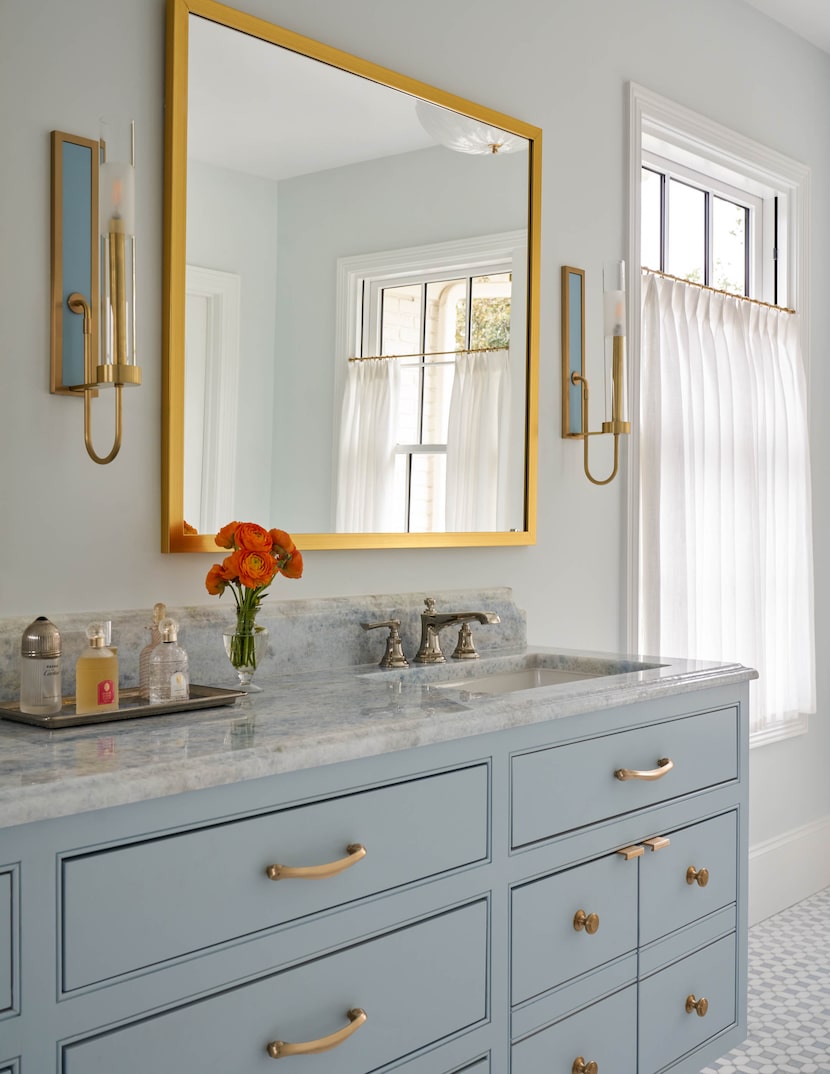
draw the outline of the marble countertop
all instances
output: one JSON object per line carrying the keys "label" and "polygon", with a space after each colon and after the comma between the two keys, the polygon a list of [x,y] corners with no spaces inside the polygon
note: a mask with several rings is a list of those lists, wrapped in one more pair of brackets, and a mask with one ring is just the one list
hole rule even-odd
{"label": "marble countertop", "polygon": [[[264,692],[244,698],[233,706],[57,730],[44,730],[0,719],[0,828],[343,761],[522,726],[707,687],[731,685],[756,677],[755,672],[740,665],[572,652],[533,647],[490,654],[480,660],[388,671],[368,665],[322,673],[260,677]],[[439,689],[440,683],[526,667],[539,666],[578,671],[594,677],[492,697],[459,687]]]}

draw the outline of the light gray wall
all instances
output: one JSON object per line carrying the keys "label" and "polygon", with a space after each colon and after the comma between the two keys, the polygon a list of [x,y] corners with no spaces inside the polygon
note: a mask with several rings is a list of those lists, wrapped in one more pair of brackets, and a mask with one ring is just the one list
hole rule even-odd
{"label": "light gray wall", "polygon": [[[602,262],[626,251],[626,82],[632,79],[813,167],[812,380],[819,710],[806,737],[752,753],[752,837],[755,842],[830,814],[829,750],[830,663],[822,658],[830,643],[828,533],[830,523],[830,427],[823,418],[830,396],[830,368],[824,359],[830,330],[830,268],[823,254],[829,239],[830,133],[825,116],[830,93],[830,59],[738,0],[697,0],[693,5],[654,0],[512,0],[421,0],[416,9],[401,0],[307,0],[244,0],[247,11],[540,126],[544,129],[538,545],[528,549],[309,553],[305,579],[275,588],[270,599],[372,593],[509,584],[528,613],[530,638],[537,643],[616,650],[624,647],[625,480],[597,489],[582,477],[579,447],[559,439],[559,266],[572,263],[589,269],[589,309],[598,310]],[[161,273],[164,49],[164,0],[4,0],[0,17],[0,191],[0,308],[3,384],[0,400],[1,606],[5,615],[58,615],[69,610],[209,603],[202,584],[210,557],[159,554]],[[49,396],[49,130],[60,129],[95,137],[100,112],[131,114],[137,122],[140,338],[144,385],[125,393],[125,446],[115,463],[102,469],[89,461],[82,446],[80,402]],[[599,346],[599,312],[591,322],[591,348]],[[95,408],[103,445],[107,432],[100,399]],[[302,470],[303,461],[287,446],[287,463]]]}

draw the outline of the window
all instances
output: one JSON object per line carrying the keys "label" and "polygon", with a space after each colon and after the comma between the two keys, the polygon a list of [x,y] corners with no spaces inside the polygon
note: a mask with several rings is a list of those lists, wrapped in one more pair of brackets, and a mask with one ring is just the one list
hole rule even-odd
{"label": "window", "polygon": [[[803,731],[814,702],[812,562],[806,392],[807,258],[809,171],[801,165],[633,84],[631,88],[631,262],[644,270],[630,275],[631,302],[644,316],[631,318],[630,347],[634,422],[629,473],[629,643],[632,649],[703,659],[735,659],[758,668],[762,685],[753,684],[753,745]],[[779,426],[771,415],[782,402],[789,410]],[[766,306],[798,307],[800,319]],[[804,644],[790,651],[794,626]]]}
{"label": "window", "polygon": [[[643,266],[742,296],[762,297],[754,292],[763,287],[763,271],[756,261],[764,247],[762,231],[764,223],[763,200],[731,186],[717,183],[711,178],[681,167],[665,157],[645,152],[641,176],[641,258]],[[774,280],[775,262],[769,267]],[[775,195],[771,190],[768,195],[774,201]]]}

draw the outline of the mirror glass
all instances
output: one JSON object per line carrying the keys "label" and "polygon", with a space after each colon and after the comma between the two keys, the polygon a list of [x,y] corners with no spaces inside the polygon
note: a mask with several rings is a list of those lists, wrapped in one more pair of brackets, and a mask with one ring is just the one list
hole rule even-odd
{"label": "mirror glass", "polygon": [[207,0],[169,0],[165,202],[165,323],[163,544],[166,551],[215,551],[212,534],[232,519],[252,519],[288,530],[303,549],[531,543],[535,538],[538,223],[540,136],[539,130]]}

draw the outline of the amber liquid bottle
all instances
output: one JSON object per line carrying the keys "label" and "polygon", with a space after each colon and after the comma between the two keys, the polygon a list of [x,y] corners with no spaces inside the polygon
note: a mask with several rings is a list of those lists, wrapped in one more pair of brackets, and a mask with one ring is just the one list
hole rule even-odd
{"label": "amber liquid bottle", "polygon": [[76,714],[86,714],[117,710],[119,706],[118,667],[118,656],[106,645],[103,624],[93,622],[87,630],[89,645],[82,653],[76,662]]}

